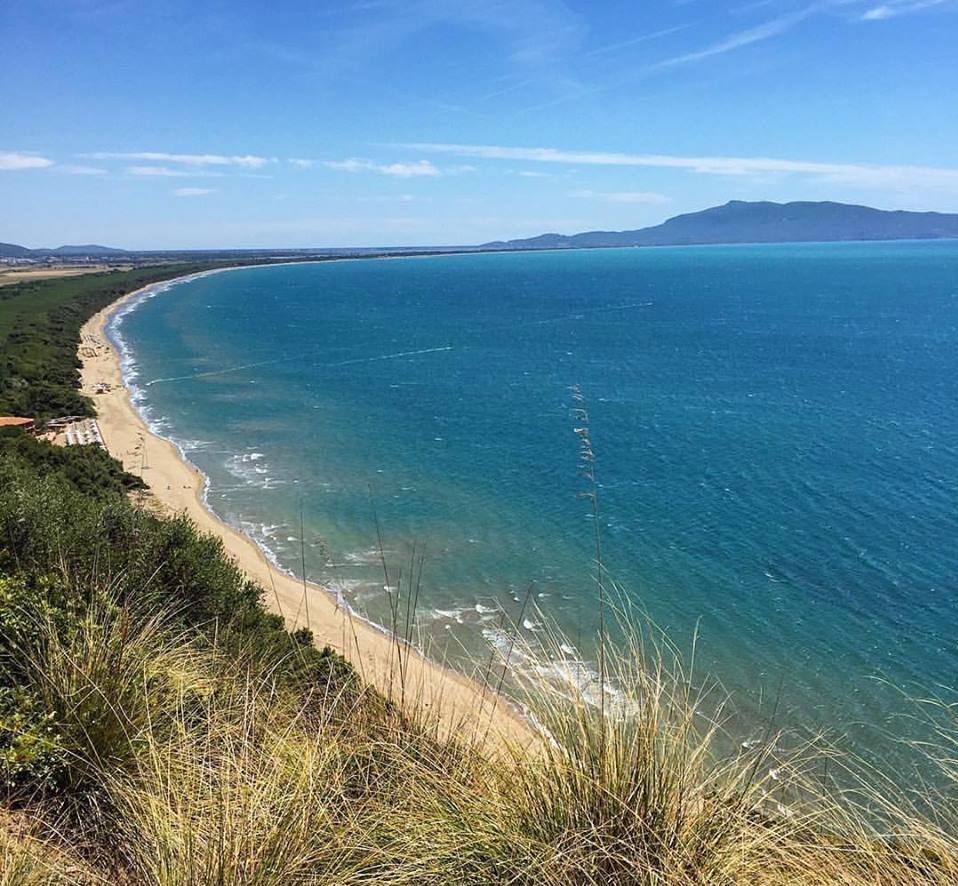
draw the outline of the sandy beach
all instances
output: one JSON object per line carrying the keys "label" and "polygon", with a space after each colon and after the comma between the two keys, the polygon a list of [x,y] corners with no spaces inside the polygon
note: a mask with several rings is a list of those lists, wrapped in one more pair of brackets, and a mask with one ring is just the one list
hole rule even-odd
{"label": "sandy beach", "polygon": [[226,550],[252,579],[265,589],[264,605],[283,616],[290,630],[307,626],[307,615],[317,646],[330,646],[344,655],[368,682],[396,701],[415,699],[438,715],[444,730],[488,736],[526,743],[534,737],[529,725],[508,701],[494,699],[493,690],[429,659],[337,605],[334,595],[320,586],[303,582],[273,567],[253,540],[219,520],[204,504],[205,477],[188,463],[172,443],[152,433],[130,402],[129,391],[124,387],[119,356],[104,333],[109,316],[124,302],[138,295],[141,289],[128,294],[91,318],[81,330],[82,390],[95,401],[98,425],[106,448],[129,472],[142,476],[149,486],[152,505],[171,512],[187,514],[201,530],[220,536]]}

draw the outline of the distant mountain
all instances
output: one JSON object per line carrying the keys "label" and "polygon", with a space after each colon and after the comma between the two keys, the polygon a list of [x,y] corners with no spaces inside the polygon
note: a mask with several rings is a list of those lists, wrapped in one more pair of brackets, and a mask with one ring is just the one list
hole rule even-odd
{"label": "distant mountain", "polygon": [[31,256],[32,250],[18,245],[5,243],[0,243],[0,258],[25,258]]}
{"label": "distant mountain", "polygon": [[40,250],[54,255],[63,256],[88,256],[111,255],[120,255],[125,254],[127,250],[92,244],[90,245],[64,245],[51,250]]}
{"label": "distant mountain", "polygon": [[751,243],[958,238],[958,215],[932,212],[886,211],[863,206],[829,202],[795,202],[787,203],[731,201],[724,205],[674,217],[657,226],[627,231],[595,231],[571,235],[551,233],[531,238],[487,243],[481,249],[535,249]]}
{"label": "distant mountain", "polygon": [[47,248],[31,249],[14,244],[0,243],[0,259],[7,258],[23,258],[40,259],[51,256],[60,257],[87,257],[116,256],[126,254],[126,250],[92,244],[88,245],[65,245],[52,249]]}

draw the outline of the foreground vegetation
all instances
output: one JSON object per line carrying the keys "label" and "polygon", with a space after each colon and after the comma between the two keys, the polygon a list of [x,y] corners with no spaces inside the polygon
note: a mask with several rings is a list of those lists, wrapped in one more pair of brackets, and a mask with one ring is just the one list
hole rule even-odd
{"label": "foreground vegetation", "polygon": [[[722,733],[721,696],[696,684],[661,638],[631,630],[632,643],[603,661],[611,685],[600,715],[578,673],[540,678],[534,657],[551,650],[516,649],[530,663],[517,687],[544,734],[531,750],[487,742],[466,724],[451,738],[440,733],[435,713],[397,705],[363,685],[348,665],[329,650],[316,650],[307,633],[290,634],[262,605],[263,592],[234,566],[217,539],[203,535],[184,517],[159,517],[137,506],[134,481],[106,454],[85,446],[59,450],[21,436],[0,439],[0,880],[3,886],[123,884],[131,886],[294,886],[302,884],[650,884],[949,884],[958,882],[958,822],[954,797],[917,792],[925,807],[874,773],[863,776],[848,760],[831,758],[827,765],[843,771],[844,791],[823,775],[823,751],[811,747],[783,758],[774,734],[756,747],[739,748]],[[940,745],[929,750],[945,784],[958,789],[953,712],[939,707]]]}
{"label": "foreground vegetation", "polygon": [[709,695],[695,691],[666,647],[637,644],[608,660],[609,678],[619,689],[603,718],[569,679],[533,680],[523,686],[527,702],[550,738],[531,751],[442,736],[432,715],[400,709],[364,686],[335,654],[314,650],[307,636],[292,637],[260,605],[261,590],[245,580],[212,537],[201,536],[185,519],[153,517],[119,494],[93,498],[56,469],[37,475],[8,453],[0,462],[0,768],[5,798],[0,811],[0,883],[126,884],[148,886],[388,883],[432,884],[953,883],[958,877],[958,848],[948,822],[911,812],[905,795],[827,793],[817,780],[821,762],[811,755],[777,758],[773,736],[757,748],[728,751]]}

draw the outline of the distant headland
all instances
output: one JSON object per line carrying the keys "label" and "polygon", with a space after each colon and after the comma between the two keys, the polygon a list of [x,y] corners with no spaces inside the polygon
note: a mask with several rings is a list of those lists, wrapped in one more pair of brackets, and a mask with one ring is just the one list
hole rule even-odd
{"label": "distant headland", "polygon": [[536,249],[765,243],[958,238],[958,215],[934,212],[886,211],[863,206],[831,202],[749,202],[734,200],[723,205],[676,216],[656,226],[624,231],[593,231],[569,235],[547,233],[536,237],[486,243],[483,249]]}

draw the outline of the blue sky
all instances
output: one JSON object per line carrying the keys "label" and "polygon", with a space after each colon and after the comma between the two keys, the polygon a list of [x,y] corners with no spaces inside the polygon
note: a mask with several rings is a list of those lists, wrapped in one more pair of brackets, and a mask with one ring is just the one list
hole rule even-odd
{"label": "blue sky", "polygon": [[437,0],[271,1],[4,0],[0,5],[0,240],[34,246],[90,241],[135,248],[461,244],[541,233],[639,227],[732,199],[832,199],[890,208],[958,210],[958,0],[566,0]]}

